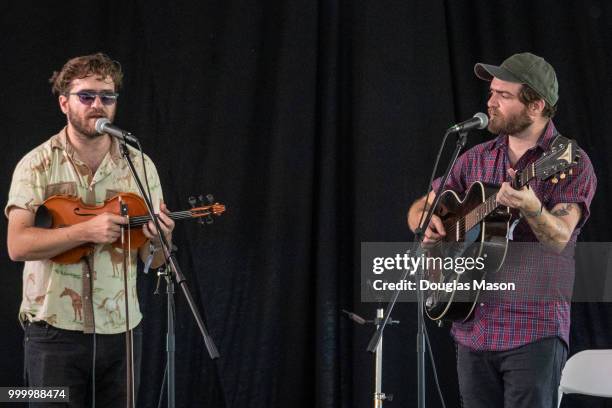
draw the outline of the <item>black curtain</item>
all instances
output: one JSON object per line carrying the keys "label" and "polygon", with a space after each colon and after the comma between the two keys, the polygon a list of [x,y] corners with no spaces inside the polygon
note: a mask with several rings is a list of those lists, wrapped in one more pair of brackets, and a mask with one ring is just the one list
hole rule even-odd
{"label": "black curtain", "polygon": [[[115,123],[137,135],[158,168],[169,208],[186,209],[188,196],[210,193],[227,206],[227,213],[205,228],[191,222],[178,223],[175,233],[179,261],[223,358],[211,362],[182,295],[177,295],[177,402],[179,406],[238,407],[368,407],[372,398],[372,360],[365,350],[372,328],[357,326],[340,315],[344,307],[371,319],[377,305],[360,302],[359,255],[361,241],[410,241],[404,217],[411,202],[423,194],[443,130],[485,108],[487,85],[473,76],[475,62],[499,63],[515,52],[530,51],[543,56],[557,69],[561,99],[555,123],[564,135],[574,137],[591,157],[600,183],[583,236],[584,241],[611,241],[606,205],[610,199],[610,143],[606,129],[612,95],[610,84],[612,5],[605,1],[372,1],[352,0],[304,1],[220,1],[44,2],[11,0],[0,3],[2,74],[0,107],[3,129],[0,193],[6,199],[14,166],[23,155],[60,129],[65,124],[46,79],[69,58],[102,50],[121,62],[126,75]],[[401,304],[394,317],[402,323],[385,331],[384,392],[395,394],[394,406],[416,406],[415,305]],[[140,406],[156,406],[164,369],[165,295],[153,296],[156,282],[153,274],[138,278],[145,337]],[[11,262],[3,248],[0,323],[2,356],[0,386],[21,385],[22,335],[16,317],[21,295],[21,264]],[[591,347],[612,348],[612,308],[607,304],[576,304],[573,310],[572,352]],[[453,345],[447,329],[428,327],[447,407],[459,407]],[[568,398],[564,406],[604,406],[604,401]],[[431,375],[428,379],[428,406],[440,406]],[[484,131],[471,134],[470,146],[492,137]],[[5,237],[6,219],[1,218],[0,229]]]}

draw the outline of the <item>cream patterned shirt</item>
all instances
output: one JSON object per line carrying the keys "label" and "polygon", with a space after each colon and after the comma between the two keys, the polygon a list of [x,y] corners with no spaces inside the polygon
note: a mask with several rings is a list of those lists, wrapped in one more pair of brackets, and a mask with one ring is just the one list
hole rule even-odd
{"label": "cream patterned shirt", "polygon": [[[94,332],[102,334],[113,334],[125,331],[125,299],[127,295],[130,328],[134,327],[143,319],[139,307],[136,286],[136,274],[137,250],[133,248],[128,266],[128,293],[125,293],[123,279],[123,251],[110,245],[96,245],[93,253],[76,264],[58,264],[49,260],[25,262],[23,273],[23,292],[19,316],[22,321],[44,321],[61,329],[82,331],[88,333]],[[12,206],[35,212],[47,197],[59,194],[66,194],[80,197],[85,204],[98,205],[120,192],[132,192],[140,195],[130,172],[119,151],[120,145],[114,138],[111,147],[95,174],[77,157],[64,129],[27,154],[18,164],[14,173],[5,212],[7,216]],[[146,171],[156,213],[163,195],[156,168],[150,159],[145,155]],[[138,174],[144,180],[141,157],[138,151],[130,147],[130,153]]]}

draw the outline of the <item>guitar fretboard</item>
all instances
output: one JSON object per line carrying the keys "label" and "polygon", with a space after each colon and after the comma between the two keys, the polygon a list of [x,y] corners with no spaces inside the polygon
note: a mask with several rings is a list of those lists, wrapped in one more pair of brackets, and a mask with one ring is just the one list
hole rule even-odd
{"label": "guitar fretboard", "polygon": [[[497,208],[496,195],[498,194],[492,194],[482,203],[465,215],[464,219],[460,219],[459,222],[464,223],[465,227],[465,231],[468,231],[476,225],[481,222],[492,212]],[[526,167],[524,170],[517,174],[517,176],[513,182],[513,188],[519,189],[526,185],[531,179],[535,177],[535,162]]]}

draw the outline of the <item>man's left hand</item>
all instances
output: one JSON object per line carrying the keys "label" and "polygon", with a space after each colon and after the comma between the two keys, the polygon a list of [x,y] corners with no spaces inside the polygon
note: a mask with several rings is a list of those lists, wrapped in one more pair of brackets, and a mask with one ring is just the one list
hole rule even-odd
{"label": "man's left hand", "polygon": [[[158,221],[163,234],[169,244],[171,244],[172,236],[172,232],[175,226],[175,222],[169,217],[170,212],[163,201],[160,205],[160,213],[156,215],[158,216]],[[155,247],[159,247],[161,245],[159,242],[156,231],[157,231],[154,222],[150,220],[147,224],[143,225],[143,231],[144,235],[148,238]]]}
{"label": "man's left hand", "polygon": [[[496,200],[498,204],[520,210],[524,215],[539,214],[542,204],[531,188],[525,186],[519,190],[514,189],[509,182],[504,182],[497,194]],[[513,178],[515,177],[516,171],[512,169],[508,169],[508,174]]]}

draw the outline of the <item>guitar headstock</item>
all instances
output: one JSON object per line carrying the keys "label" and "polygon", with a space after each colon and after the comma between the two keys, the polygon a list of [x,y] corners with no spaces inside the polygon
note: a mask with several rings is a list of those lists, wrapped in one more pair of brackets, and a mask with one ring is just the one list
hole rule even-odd
{"label": "guitar headstock", "polygon": [[[189,203],[193,207],[189,210],[192,218],[199,218],[198,222],[201,224],[210,224],[214,221],[211,215],[219,216],[226,211],[226,206],[214,201],[214,197],[209,193],[206,197],[206,204],[203,195],[199,195],[197,199],[193,196],[189,197]],[[199,206],[195,207],[197,203]]]}
{"label": "guitar headstock", "polygon": [[578,146],[575,140],[559,136],[552,143],[550,149],[543,154],[541,158],[534,162],[533,167],[535,169],[534,176],[541,180],[546,180],[550,178],[552,183],[556,184],[561,179],[565,179],[567,174],[572,175],[572,167],[576,165],[580,156],[578,152]]}

